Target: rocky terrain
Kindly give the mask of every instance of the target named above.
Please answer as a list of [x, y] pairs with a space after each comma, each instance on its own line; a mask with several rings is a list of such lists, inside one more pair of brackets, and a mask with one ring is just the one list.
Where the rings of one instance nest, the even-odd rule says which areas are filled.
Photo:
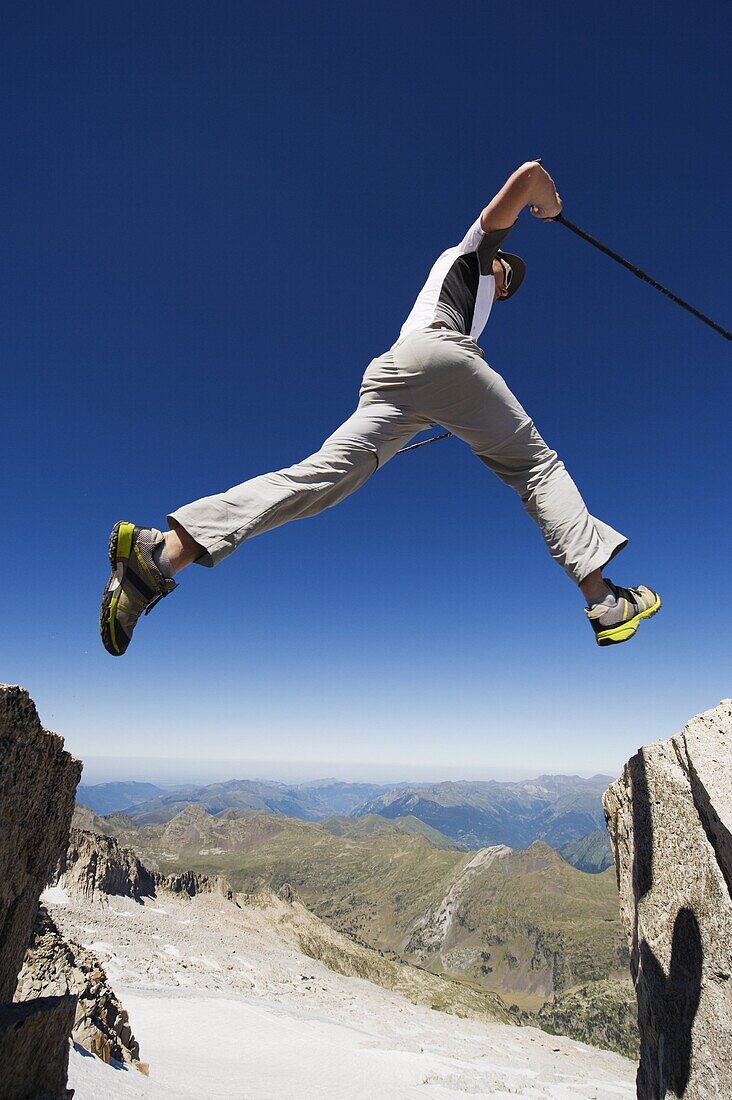
[[[142, 876], [133, 853], [120, 847], [110, 838], [73, 830], [73, 850], [79, 854], [71, 874], [64, 870], [67, 861], [60, 861], [58, 883], [43, 896], [55, 904], [55, 911], [67, 935], [73, 936], [75, 927], [67, 918], [72, 911], [84, 915], [86, 932], [93, 913], [100, 912], [103, 920], [110, 920], [124, 897], [144, 905], [149, 913], [162, 913], [172, 900], [210, 899], [197, 912], [208, 913], [210, 929], [223, 914], [235, 919], [234, 912], [244, 906], [247, 910], [268, 909], [273, 920], [275, 912], [286, 916], [298, 946], [308, 956], [326, 961], [329, 967], [341, 973], [357, 975], [432, 1007], [455, 1013], [508, 1021], [513, 1019], [501, 999], [490, 993], [464, 987], [391, 959], [334, 931], [303, 907], [290, 886], [284, 885], [277, 894], [267, 888], [252, 895], [236, 894], [222, 877], [210, 878], [188, 871], [166, 877], [142, 866]], [[111, 865], [112, 873], [106, 878], [118, 888], [112, 893], [97, 889], [91, 898], [86, 886], [90, 876], [83, 868], [98, 865], [100, 854]], [[222, 987], [205, 966], [204, 975], [195, 988], [230, 988], [229, 976]], [[144, 895], [134, 889], [141, 876], [150, 884], [150, 891]], [[125, 884], [123, 875], [130, 868], [134, 877]], [[160, 976], [156, 969], [150, 976]]]
[[615, 853], [622, 917], [631, 950], [631, 966], [636, 988], [641, 1048], [636, 1090], [639, 1100], [676, 1095], [687, 1100], [707, 1100], [732, 1096], [732, 747], [732, 699], [695, 718], [675, 737], [646, 746], [628, 762], [620, 778], [607, 791], [604, 802]]
[[[219, 876], [200, 875], [189, 869], [167, 876], [147, 868], [132, 849], [120, 846], [112, 836], [76, 827], [71, 827], [67, 848], [58, 861], [54, 875], [54, 881], [73, 894], [89, 901], [99, 900], [109, 895], [129, 896], [139, 901], [145, 898], [155, 898], [158, 889], [194, 896], [201, 893], [216, 893], [231, 897], [232, 891], [227, 881]], [[94, 825], [97, 821], [92, 814], [90, 824]], [[88, 820], [87, 815], [81, 814], [81, 819]]]
[[[123, 1097], [178, 1098], [280, 1095], [296, 1076], [302, 1098], [382, 1095], [451, 1097], [467, 1093], [542, 1097], [631, 1097], [630, 1063], [576, 1042], [583, 1038], [633, 1053], [637, 1042], [627, 984], [619, 977], [627, 956], [606, 892], [617, 884], [637, 1003], [640, 1045], [638, 1100], [670, 1095], [695, 1100], [726, 1096], [732, 1069], [732, 700], [692, 720], [677, 737], [642, 748], [603, 797], [615, 859], [615, 873], [584, 874], [540, 840], [519, 852], [502, 843], [467, 852], [418, 815], [339, 814], [317, 823], [229, 807], [214, 815], [198, 802], [158, 824], [117, 812], [102, 818], [82, 807], [65, 845], [80, 766], [64, 751], [61, 739], [43, 730], [30, 698], [19, 688], [0, 688], [0, 809], [6, 832], [0, 850], [0, 993], [0, 1090], [4, 1100], [67, 1100], [68, 1035], [76, 1039], [71, 1074], [80, 1100]], [[140, 1034], [153, 1064], [152, 1078], [124, 1076], [124, 1065], [140, 1069]], [[598, 837], [585, 845], [583, 859], [601, 855]], [[38, 908], [38, 893], [51, 874], [55, 880]], [[548, 817], [561, 821], [565, 812], [554, 805]]]
[[611, 1100], [631, 1100], [633, 1065], [618, 1056], [530, 1028], [498, 1022], [510, 1018], [498, 999], [386, 958], [335, 931], [305, 908], [289, 890], [228, 899], [220, 893], [189, 896], [159, 889], [156, 898], [135, 900], [129, 893], [90, 901], [59, 886], [46, 894], [55, 920], [68, 938], [80, 940], [102, 960], [105, 972], [129, 1009], [135, 1032], [150, 1062], [150, 1077], [128, 1076], [73, 1052], [70, 1079], [78, 1099], [200, 1100], [204, 1087], [207, 1100], [237, 1100], [292, 1095], [295, 1081], [298, 1100], [373, 1100], [374, 1096], [440, 1100], [486, 1094], [566, 1100], [571, 1096]]
[[[638, 1049], [628, 970], [628, 954], [618, 914], [614, 874], [588, 875], [571, 868], [550, 846], [539, 843], [522, 852], [503, 847], [468, 854], [418, 819], [400, 818], [393, 821], [371, 815], [310, 823], [270, 814], [239, 815], [231, 809], [214, 816], [196, 803], [163, 824], [138, 826], [127, 815], [115, 814], [101, 820], [79, 810], [77, 821], [118, 833], [121, 842], [164, 875], [186, 867], [208, 876], [222, 875], [245, 894], [290, 883], [311, 911], [355, 942], [475, 989], [499, 995], [514, 1014], [539, 1012], [546, 1005], [575, 992], [561, 1012], [566, 1032], [630, 1055]], [[599, 1023], [596, 1005], [614, 1000], [606, 1023]]]

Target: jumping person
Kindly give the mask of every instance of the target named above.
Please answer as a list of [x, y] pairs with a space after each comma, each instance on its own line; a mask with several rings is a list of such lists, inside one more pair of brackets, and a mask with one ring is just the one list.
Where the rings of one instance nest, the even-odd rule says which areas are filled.
[[654, 615], [662, 605], [659, 595], [647, 587], [620, 588], [603, 576], [603, 568], [628, 542], [624, 536], [590, 514], [562, 461], [543, 439], [500, 375], [489, 367], [477, 342], [495, 302], [513, 298], [525, 276], [524, 261], [500, 247], [525, 205], [541, 221], [555, 217], [563, 206], [552, 179], [538, 161], [529, 161], [514, 172], [458, 244], [438, 257], [393, 347], [370, 363], [363, 376], [357, 409], [314, 455], [287, 469], [255, 477], [220, 494], [205, 497], [168, 515], [166, 533], [120, 520], [113, 528], [108, 545], [112, 571], [102, 598], [100, 626], [104, 646], [112, 656], [125, 653], [140, 615], [177, 587], [173, 577], [189, 564], [217, 565], [247, 539], [293, 520], [315, 515], [357, 489], [419, 431], [439, 423], [469, 445], [474, 454], [519, 495], [528, 514], [537, 522], [550, 554], [579, 587], [587, 602], [586, 614], [601, 647], [632, 638], [641, 620]]

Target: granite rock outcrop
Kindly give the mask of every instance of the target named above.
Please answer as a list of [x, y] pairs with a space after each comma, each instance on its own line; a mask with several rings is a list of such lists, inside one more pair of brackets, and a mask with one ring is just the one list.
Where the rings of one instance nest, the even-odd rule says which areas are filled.
[[641, 1048], [637, 1082], [638, 1100], [678, 1097], [693, 1100], [732, 1097], [732, 701], [726, 699], [719, 706], [692, 719], [677, 736], [642, 748], [626, 765], [621, 776], [604, 794], [604, 807], [615, 858], [622, 919], [631, 948], [631, 971], [636, 990]]
[[43, 729], [34, 704], [26, 691], [16, 686], [0, 685], [0, 918], [0, 1074], [4, 1100], [22, 1100], [41, 1096], [50, 1100], [67, 1097], [68, 1041], [75, 1015], [75, 998], [69, 995], [37, 998], [13, 1003], [18, 977], [32, 934], [40, 894], [66, 846], [76, 790], [81, 774], [81, 763], [64, 750], [62, 737]]

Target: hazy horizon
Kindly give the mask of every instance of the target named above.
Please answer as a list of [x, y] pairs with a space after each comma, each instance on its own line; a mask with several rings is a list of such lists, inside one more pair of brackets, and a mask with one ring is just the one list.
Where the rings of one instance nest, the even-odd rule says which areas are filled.
[[543, 775], [577, 775], [583, 778], [590, 778], [596, 775], [615, 777], [611, 770], [532, 770], [513, 768], [476, 769], [471, 773], [460, 767], [391, 766], [365, 762], [343, 765], [336, 762], [309, 761], [251, 761], [141, 757], [99, 757], [86, 758], [81, 783], [84, 787], [113, 782], [145, 782], [165, 787], [187, 784], [206, 785], [212, 783], [242, 780], [297, 784], [321, 780], [334, 780], [351, 783], [366, 782], [397, 785], [428, 784], [449, 781], [529, 781]]

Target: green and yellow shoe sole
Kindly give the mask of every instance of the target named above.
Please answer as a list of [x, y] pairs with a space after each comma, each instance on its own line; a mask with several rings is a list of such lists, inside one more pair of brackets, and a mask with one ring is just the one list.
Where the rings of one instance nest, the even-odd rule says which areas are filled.
[[[135, 525], [126, 521], [119, 521], [114, 526], [110, 534], [108, 546], [108, 553], [112, 574], [103, 594], [100, 612], [100, 630], [103, 644], [109, 653], [116, 656], [124, 653], [127, 647], [128, 639], [123, 645], [122, 638], [117, 638], [116, 623], [116, 611], [122, 589], [125, 563], [129, 562], [132, 550]], [[121, 574], [119, 569], [120, 563], [123, 567]]]
[[596, 633], [596, 641], [599, 646], [607, 646], [621, 643], [630, 639], [636, 632], [641, 621], [655, 615], [660, 609], [662, 605], [661, 597], [657, 595], [654, 604], [627, 621], [602, 630]]

